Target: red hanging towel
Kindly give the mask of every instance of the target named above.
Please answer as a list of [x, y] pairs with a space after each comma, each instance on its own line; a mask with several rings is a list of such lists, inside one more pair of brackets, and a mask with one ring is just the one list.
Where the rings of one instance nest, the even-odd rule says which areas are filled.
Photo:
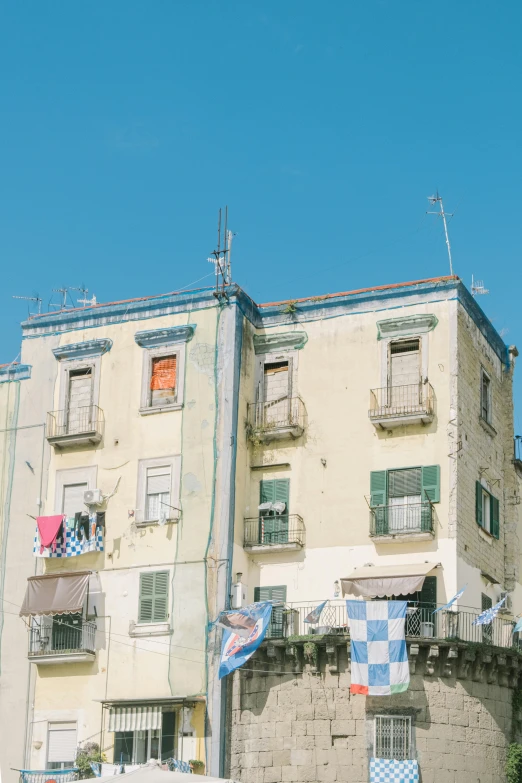
[[52, 545], [55, 552], [56, 548], [56, 539], [65, 516], [61, 513], [60, 515], [37, 517], [37, 525], [40, 537], [40, 554], [42, 554], [44, 549]]

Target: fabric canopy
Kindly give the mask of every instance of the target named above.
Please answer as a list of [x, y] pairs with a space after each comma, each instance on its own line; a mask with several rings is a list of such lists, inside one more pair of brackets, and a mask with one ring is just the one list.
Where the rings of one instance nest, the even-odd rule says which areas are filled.
[[109, 726], [108, 731], [113, 732], [143, 730], [153, 729], [156, 730], [161, 729], [162, 721], [162, 709], [161, 705], [148, 705], [144, 706], [114, 707], [110, 709], [109, 718]]
[[153, 359], [152, 365], [152, 369], [150, 386], [151, 390], [161, 390], [174, 389], [176, 384], [176, 356]]
[[433, 563], [413, 564], [389, 566], [367, 566], [356, 569], [348, 577], [341, 579], [343, 595], [352, 595], [366, 597], [378, 597], [404, 595], [408, 595], [421, 589], [427, 574], [437, 566]]
[[90, 572], [85, 571], [65, 574], [55, 574], [28, 578], [28, 583], [23, 603], [20, 612], [20, 616], [34, 616], [77, 613], [82, 611], [87, 590]]
[[[187, 783], [188, 778], [186, 773], [178, 772], [164, 771], [158, 766], [152, 763], [138, 766], [139, 768], [125, 773], [125, 779], [132, 783]], [[205, 776], [205, 783], [230, 783], [220, 778]], [[102, 777], [97, 779], [97, 783], [114, 783], [114, 774], [107, 777]], [[127, 764], [124, 768], [128, 769]], [[118, 780], [122, 779], [118, 776]]]

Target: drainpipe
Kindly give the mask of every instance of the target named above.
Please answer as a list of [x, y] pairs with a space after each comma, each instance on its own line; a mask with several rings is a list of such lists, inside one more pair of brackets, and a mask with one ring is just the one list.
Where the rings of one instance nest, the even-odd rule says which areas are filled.
[[[221, 419], [220, 488], [219, 538], [217, 542], [218, 556], [227, 560], [227, 569], [218, 569], [217, 579], [216, 614], [225, 609], [229, 608], [232, 579], [232, 561], [234, 534], [235, 502], [235, 488], [239, 395], [242, 341], [242, 313], [233, 299], [221, 315], [223, 328], [218, 337], [218, 347], [221, 360], [220, 365], [222, 374], [219, 418]], [[210, 752], [210, 776], [224, 777], [226, 745], [227, 679], [217, 680], [220, 649], [215, 649], [213, 656], [211, 692], [209, 696], [212, 704], [212, 732]]]

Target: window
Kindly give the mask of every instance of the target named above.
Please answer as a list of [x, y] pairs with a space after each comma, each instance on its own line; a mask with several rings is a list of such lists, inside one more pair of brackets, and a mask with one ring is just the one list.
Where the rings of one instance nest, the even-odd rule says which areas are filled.
[[124, 731], [116, 731], [114, 741], [114, 763], [122, 762], [136, 764], [146, 763], [151, 758], [165, 760], [175, 757], [176, 738], [175, 729], [175, 713], [171, 711], [163, 711], [161, 715], [161, 728], [150, 728], [138, 730], [129, 729]]
[[166, 520], [170, 516], [171, 465], [164, 466], [152, 467], [147, 468], [146, 479], [146, 497], [145, 520], [150, 521]]
[[48, 723], [47, 769], [66, 769], [74, 767], [77, 749], [77, 728], [75, 722]]
[[289, 479], [276, 479], [274, 480], [264, 480], [260, 481], [259, 530], [259, 544], [274, 544], [287, 543], [289, 531]]
[[435, 465], [384, 471], [372, 471], [370, 479], [370, 505], [373, 510], [376, 528], [374, 533], [379, 535], [399, 533], [432, 531], [432, 511], [428, 501], [435, 503], [440, 502], [440, 467]]
[[171, 347], [163, 347], [151, 349], [144, 351], [144, 358], [142, 382], [141, 405], [140, 409], [141, 413], [155, 413], [179, 408], [183, 402], [184, 346], [176, 348]]
[[485, 370], [481, 368], [481, 418], [485, 420], [486, 422], [491, 424], [491, 380]]
[[76, 512], [84, 512], [87, 510], [83, 499], [84, 491], [87, 490], [95, 489], [97, 485], [97, 466], [60, 470], [56, 471], [55, 506], [55, 513], [62, 513], [69, 517], [74, 517]]
[[168, 611], [169, 575], [169, 571], [161, 571], [159, 572], [149, 572], [140, 574], [139, 599], [138, 624], [167, 622], [169, 615]]
[[495, 538], [499, 539], [499, 500], [492, 495], [482, 484], [479, 480], [476, 483], [476, 522], [480, 527]]
[[375, 715], [374, 732], [374, 756], [378, 758], [402, 760], [412, 759], [412, 728], [411, 717], [407, 716], [393, 715]]
[[180, 456], [169, 456], [138, 461], [138, 479], [136, 505], [136, 522], [143, 525], [152, 524], [163, 524], [170, 520], [178, 520], [180, 516], [180, 478], [181, 460]]
[[272, 586], [256, 587], [254, 591], [254, 601], [273, 601], [279, 603], [273, 606], [270, 623], [267, 629], [266, 638], [283, 638], [284, 632], [283, 613], [287, 590], [286, 585], [283, 586]]

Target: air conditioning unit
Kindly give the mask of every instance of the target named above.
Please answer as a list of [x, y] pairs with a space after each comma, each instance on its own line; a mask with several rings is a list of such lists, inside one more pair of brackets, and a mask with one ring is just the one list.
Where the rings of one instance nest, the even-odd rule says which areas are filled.
[[511, 613], [512, 609], [512, 598], [510, 593], [506, 591], [501, 591], [499, 600], [506, 598], [506, 600], [500, 610], [500, 613]]
[[83, 498], [85, 505], [101, 505], [103, 502], [103, 495], [101, 489], [93, 489], [91, 490], [86, 490], [84, 493]]

